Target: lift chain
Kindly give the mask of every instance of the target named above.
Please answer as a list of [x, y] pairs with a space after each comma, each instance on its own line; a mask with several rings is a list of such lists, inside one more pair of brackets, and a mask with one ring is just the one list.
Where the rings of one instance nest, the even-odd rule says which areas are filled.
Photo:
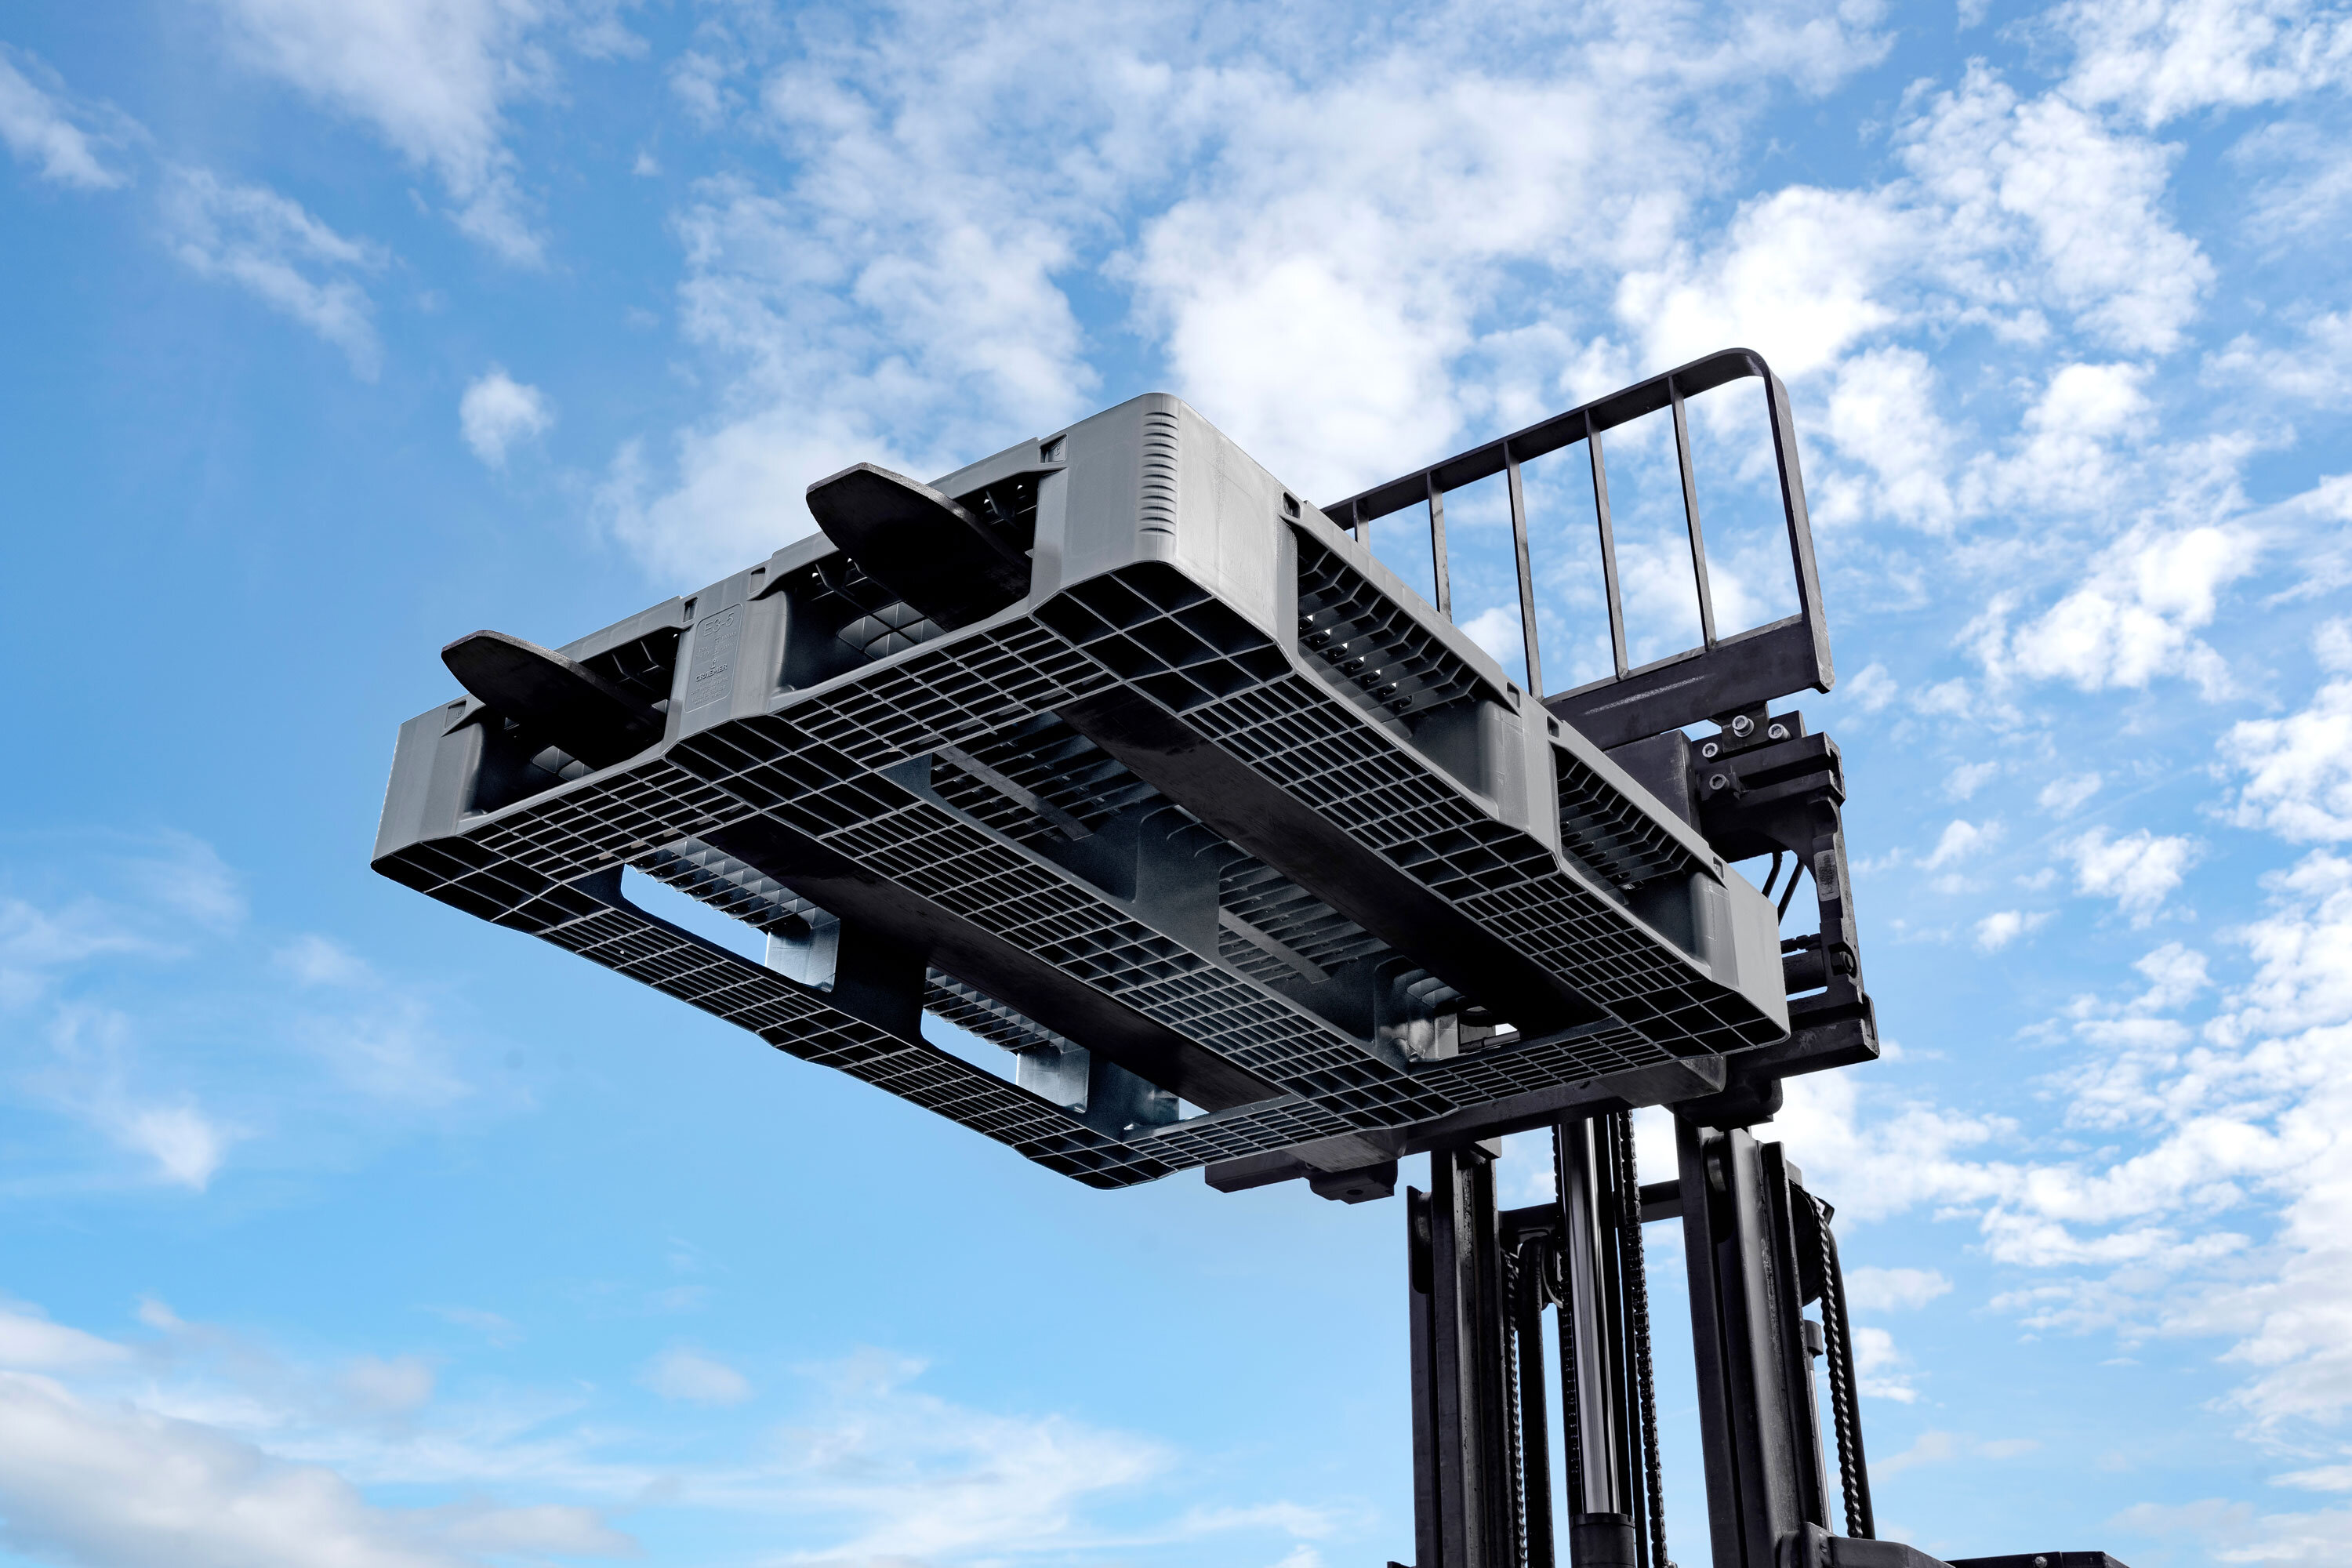
[[1815, 1211], [1820, 1246], [1823, 1329], [1832, 1415], [1848, 1536], [1859, 1539], [1874, 1539], [1874, 1527], [1858, 1410], [1858, 1397], [1845, 1294], [1829, 1205], [1806, 1194]]
[[1629, 1336], [1632, 1342], [1638, 1388], [1650, 1531], [1650, 1563], [1657, 1568], [1674, 1568], [1666, 1549], [1661, 1458], [1658, 1438], [1640, 1193], [1632, 1111], [1620, 1111], [1608, 1117], [1618, 1151], [1624, 1200], [1622, 1205], [1622, 1274]]

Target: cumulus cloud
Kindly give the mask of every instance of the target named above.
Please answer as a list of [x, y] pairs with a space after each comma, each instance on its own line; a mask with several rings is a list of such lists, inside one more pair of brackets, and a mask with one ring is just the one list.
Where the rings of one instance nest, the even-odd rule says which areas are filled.
[[374, 244], [341, 236], [295, 202], [263, 186], [226, 182], [207, 170], [183, 167], [171, 171], [163, 206], [167, 247], [180, 261], [200, 276], [231, 283], [342, 350], [357, 375], [373, 381], [381, 364], [381, 346], [372, 321], [373, 304], [357, 277], [381, 268], [384, 257]]
[[[2304, 710], [2284, 718], [2241, 721], [2225, 732], [2219, 746], [2224, 766], [2241, 777], [2231, 810], [2231, 820], [2241, 826], [2268, 830], [2294, 843], [2340, 842], [2352, 837], [2352, 679], [2336, 679], [2322, 686]], [[2341, 623], [2330, 623], [2340, 636]]]
[[686, 1347], [672, 1347], [655, 1358], [641, 1373], [640, 1382], [663, 1398], [708, 1405], [739, 1404], [752, 1396], [751, 1384], [738, 1370], [710, 1356]]
[[2144, 688], [2163, 676], [2188, 679], [2210, 699], [2226, 694], [2234, 685], [2226, 660], [2195, 634], [2213, 621], [2221, 589], [2255, 569], [2262, 541], [2252, 530], [2226, 523], [2170, 530], [2147, 524], [2133, 529], [2098, 557], [2084, 584], [2011, 636], [1996, 623], [1981, 635], [1978, 647], [1995, 674], [2065, 680], [2088, 692], [2111, 688]]
[[1524, 651], [1520, 616], [1517, 605], [1491, 606], [1461, 624], [1461, 629], [1479, 647], [1506, 667], [1516, 667], [1523, 660]]
[[1938, 1270], [1864, 1266], [1844, 1271], [1848, 1303], [1856, 1310], [1915, 1310], [1951, 1291], [1953, 1283]]
[[[2132, 1334], [2220, 1336], [2245, 1378], [2230, 1398], [2252, 1426], [2279, 1439], [2320, 1437], [2352, 1407], [2352, 861], [2321, 850], [2267, 881], [2268, 910], [2231, 936], [2252, 963], [2245, 981], [2226, 989], [2201, 1028], [2176, 1016], [2214, 987], [2207, 955], [2175, 942], [2158, 946], [2136, 965], [2145, 987], [2117, 997], [2080, 997], [2054, 1025], [2081, 1041], [2089, 1054], [2053, 1079], [2071, 1127], [2094, 1132], [2105, 1151], [2017, 1158], [2022, 1131], [2012, 1123], [1886, 1097], [1840, 1073], [1791, 1080], [1778, 1129], [1802, 1155], [1810, 1185], [1837, 1205], [1843, 1220], [1863, 1223], [1922, 1207], [1975, 1215], [1989, 1256], [2009, 1267], [2042, 1271], [2042, 1281], [2006, 1292], [1992, 1303], [2042, 1331], [2118, 1327]], [[1873, 1280], [1897, 1297], [1924, 1282]], [[2307, 1484], [2330, 1484], [2323, 1465]]]
[[2037, 929], [2053, 918], [2051, 911], [2024, 911], [2010, 910], [1998, 911], [1979, 919], [1973, 929], [1974, 942], [1979, 949], [1987, 952], [1997, 952], [2008, 947], [2019, 938]]
[[1838, 366], [1821, 420], [1822, 432], [1843, 456], [1870, 471], [1873, 482], [1857, 493], [1840, 497], [1826, 513], [1836, 521], [1865, 511], [1925, 528], [1943, 531], [1953, 523], [1960, 508], [1953, 487], [1956, 437], [1938, 411], [1939, 387], [1928, 357], [1915, 349], [1890, 346], [1852, 354]]
[[[1743, 206], [1718, 245], [1706, 253], [1680, 249], [1660, 268], [1629, 270], [1618, 289], [1617, 311], [1628, 321], [1650, 323], [1647, 359], [1671, 365], [1727, 343], [1753, 343], [1785, 374], [1801, 374], [1828, 366], [1866, 335], [1900, 319], [1896, 308], [1883, 297], [1916, 243], [1916, 231], [1897, 205], [1881, 195], [1794, 185]], [[1895, 405], [1915, 396], [1925, 366], [1899, 354], [1886, 358], [1857, 382]], [[1858, 412], [1849, 400], [1843, 427], [1880, 423], [1875, 412]]]
[[1932, 850], [1921, 862], [1922, 868], [1930, 871], [1972, 860], [2000, 840], [2002, 829], [1998, 822], [1974, 824], [1963, 819], [1955, 819], [1944, 828]]
[[[1902, 132], [1906, 161], [1916, 177], [1949, 210], [1948, 227], [1961, 242], [1946, 263], [1953, 283], [1996, 310], [2046, 303], [2065, 310], [2098, 337], [2126, 350], [2166, 352], [2178, 345], [2214, 274], [2199, 246], [2174, 227], [2163, 208], [2174, 148], [2113, 130], [2062, 93], [2023, 99], [1988, 68], [1977, 62], [1956, 89], [1931, 98]], [[2040, 264], [2021, 286], [1990, 265], [1997, 255], [2021, 248]]]
[[[100, 155], [109, 139], [88, 125], [92, 111], [74, 103], [49, 70], [27, 53], [0, 43], [0, 137], [18, 162], [32, 167], [39, 177], [58, 184], [86, 190], [116, 188], [127, 183], [127, 175]], [[48, 83], [37, 86], [36, 78]]]
[[[1056, 5], [1011, 26], [992, 8], [931, 16], [919, 49], [881, 19], [850, 24], [786, 60], [714, 30], [671, 73], [672, 86], [709, 126], [734, 121], [784, 145], [795, 172], [774, 184], [746, 174], [702, 183], [679, 223], [689, 253], [681, 321], [725, 367], [724, 413], [663, 443], [624, 449], [600, 509], [607, 527], [665, 576], [688, 576], [807, 531], [798, 495], [807, 480], [857, 458], [931, 473], [1082, 413], [1097, 385], [1064, 278], [1092, 269], [1122, 289], [1180, 392], [1293, 484], [1326, 497], [1386, 474], [1402, 453], [1440, 452], [1467, 421], [1530, 418], [1566, 396], [1562, 365], [1591, 363], [1591, 334], [1560, 309], [1505, 331], [1487, 331], [1486, 306], [1533, 273], [1579, 281], [1588, 265], [1665, 253], [1677, 214], [1716, 154], [1689, 142], [1677, 105], [1703, 97], [1714, 115], [1745, 113], [1725, 84], [1797, 77], [1815, 91], [1885, 50], [1875, 31], [1828, 16], [1601, 15], [1564, 26], [1530, 12], [1511, 24], [1565, 68], [1544, 77], [1494, 72], [1481, 44], [1377, 32], [1305, 84], [1268, 54], [1215, 47], [1173, 15]], [[1654, 142], [1694, 154], [1631, 156]]]
[[484, 464], [494, 468], [503, 468], [511, 445], [541, 435], [554, 425], [554, 416], [546, 396], [538, 388], [514, 381], [502, 366], [495, 365], [467, 385], [459, 404], [459, 426], [466, 443]]
[[2069, 96], [2087, 105], [2115, 104], [2151, 127], [2209, 108], [2239, 108], [2289, 100], [2352, 79], [2352, 19], [2333, 9], [2250, 0], [2202, 0], [2195, 5], [2096, 4], [2075, 0], [2053, 12], [2050, 24], [2071, 37], [2077, 53], [2067, 84]]
[[2158, 836], [2144, 828], [2113, 838], [2105, 827], [2095, 827], [2061, 847], [2074, 867], [2077, 891], [2089, 895], [2113, 898], [2137, 926], [2147, 924], [2199, 855], [2199, 847], [2187, 837]]
[[2339, 401], [2352, 389], [2352, 311], [2320, 313], [2305, 321], [2292, 342], [2263, 343], [2251, 334], [2242, 334], [2208, 359], [2204, 374], [2210, 381], [2242, 389], [2253, 395], [2324, 404]]
[[1874, 1325], [1859, 1324], [1853, 1326], [1852, 1334], [1857, 1387], [1861, 1393], [1906, 1405], [1916, 1403], [1920, 1395], [1903, 1369], [1908, 1360], [1898, 1349], [1891, 1331]]

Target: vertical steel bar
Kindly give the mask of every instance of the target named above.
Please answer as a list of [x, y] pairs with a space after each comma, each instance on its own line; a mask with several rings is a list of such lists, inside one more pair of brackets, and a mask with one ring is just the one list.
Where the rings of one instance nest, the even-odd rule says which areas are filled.
[[1433, 1409], [1437, 1445], [1437, 1562], [1441, 1568], [1489, 1568], [1486, 1556], [1484, 1475], [1475, 1307], [1478, 1291], [1473, 1194], [1465, 1189], [1474, 1175], [1454, 1154], [1441, 1151], [1432, 1154]]
[[[1741, 1410], [1730, 1353], [1734, 1325], [1727, 1322], [1727, 1287], [1736, 1293], [1738, 1261], [1736, 1247], [1727, 1259], [1717, 1213], [1724, 1205], [1722, 1194], [1710, 1189], [1721, 1170], [1719, 1147], [1726, 1136], [1675, 1118], [1683, 1247], [1687, 1274], [1709, 1530], [1714, 1568], [1766, 1568], [1750, 1561], [1745, 1550]], [[1731, 1263], [1732, 1279], [1725, 1279], [1725, 1262]]]
[[1434, 605], [1441, 614], [1452, 619], [1449, 563], [1443, 492], [1437, 486], [1433, 472], [1425, 476], [1428, 495], [1429, 526], [1433, 571]]
[[1412, 1391], [1416, 1563], [1444, 1568], [1440, 1520], [1444, 1499], [1439, 1471], [1443, 1436], [1438, 1423], [1435, 1362], [1436, 1311], [1431, 1194], [1408, 1187], [1405, 1196], [1408, 1228], [1409, 1315]]
[[1585, 415], [1586, 440], [1591, 473], [1614, 672], [1621, 679], [1629, 672], [1625, 624], [1613, 537], [1613, 529], [1601, 435], [1592, 426], [1590, 414]]
[[1504, 449], [1510, 513], [1513, 531], [1528, 695], [1538, 700], [1544, 695], [1539, 658], [1534, 589], [1531, 571], [1522, 477], [1518, 460], [1507, 443]]
[[1678, 385], [1669, 382], [1673, 421], [1684, 503], [1699, 607], [1704, 645], [1712, 649], [1717, 640], [1699, 511], [1697, 506], [1685, 399]]
[[1517, 1395], [1521, 1411], [1523, 1437], [1522, 1488], [1525, 1503], [1525, 1556], [1528, 1568], [1555, 1568], [1554, 1528], [1551, 1506], [1551, 1470], [1546, 1404], [1546, 1362], [1543, 1348], [1544, 1287], [1539, 1272], [1545, 1254], [1540, 1246], [1522, 1250], [1519, 1288], [1515, 1296], [1516, 1332], [1519, 1358]]
[[1818, 675], [1818, 689], [1831, 689], [1834, 678], [1825, 619], [1822, 609], [1820, 579], [1811, 538], [1796, 441], [1785, 385], [1768, 370], [1764, 372], [1769, 417], [1801, 608], [1811, 630]]

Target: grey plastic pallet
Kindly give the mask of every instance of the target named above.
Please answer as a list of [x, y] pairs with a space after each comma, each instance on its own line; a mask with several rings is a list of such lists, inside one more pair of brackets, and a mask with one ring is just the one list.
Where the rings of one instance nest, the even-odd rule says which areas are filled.
[[[1026, 562], [1028, 591], [975, 615], [928, 614], [888, 587], [920, 539], [871, 545], [863, 563], [821, 536], [563, 649], [602, 684], [658, 715], [659, 742], [601, 768], [556, 747], [535, 719], [462, 698], [404, 725], [374, 861], [378, 870], [474, 914], [540, 936], [990, 1135], [1044, 1164], [1104, 1187], [1280, 1148], [1336, 1169], [1376, 1157], [1398, 1131], [1514, 1095], [1578, 1084], [1656, 1097], [1657, 1070], [1783, 1040], [1789, 1029], [1773, 910], [1706, 844], [1341, 532], [1176, 399], [1154, 394], [949, 476], [937, 484]], [[763, 966], [643, 913], [621, 893], [626, 865], [771, 934]], [[925, 1010], [1013, 1053], [1011, 1080], [922, 1039]]]

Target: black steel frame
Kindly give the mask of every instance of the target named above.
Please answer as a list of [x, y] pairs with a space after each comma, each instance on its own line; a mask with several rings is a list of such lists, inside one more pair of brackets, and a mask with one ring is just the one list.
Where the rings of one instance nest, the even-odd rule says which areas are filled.
[[[1451, 614], [1450, 574], [1445, 567], [1444, 494], [1501, 473], [1507, 481], [1528, 685], [1544, 690], [1522, 466], [1582, 442], [1590, 466], [1614, 668], [1612, 676], [1544, 698], [1546, 707], [1606, 748], [1649, 737], [1700, 719], [1738, 711], [1805, 689], [1830, 690], [1834, 675], [1787, 388], [1759, 354], [1738, 348], [1723, 351], [1353, 495], [1323, 510], [1360, 539], [1370, 522], [1417, 504], [1428, 509], [1438, 608]], [[1718, 638], [1688, 431], [1687, 399], [1748, 376], [1763, 384], [1798, 600], [1797, 615]], [[1603, 432], [1663, 409], [1671, 408], [1686, 530], [1703, 639], [1700, 646], [1631, 668], [1602, 439]]]
[[[1763, 889], [1786, 914], [1801, 875], [1812, 879], [1819, 925], [1781, 943], [1792, 1030], [1785, 1043], [1735, 1055], [1719, 1091], [1675, 1102], [1678, 1170], [1674, 1179], [1643, 1187], [1635, 1166], [1631, 1110], [1563, 1106], [1551, 1117], [1556, 1197], [1524, 1210], [1495, 1208], [1496, 1134], [1535, 1125], [1522, 1105], [1415, 1131], [1406, 1150], [1431, 1150], [1431, 1191], [1407, 1190], [1417, 1568], [1550, 1568], [1564, 1556], [1576, 1568], [1673, 1568], [1667, 1551], [1642, 1226], [1671, 1217], [1682, 1223], [1714, 1568], [1932, 1568], [1934, 1558], [1876, 1537], [1843, 1283], [1829, 1205], [1811, 1194], [1780, 1147], [1746, 1130], [1778, 1110], [1785, 1077], [1876, 1058], [1874, 1016], [1862, 980], [1842, 824], [1844, 782], [1838, 748], [1772, 700], [1833, 683], [1833, 671], [1786, 387], [1757, 354], [1730, 349], [1378, 486], [1324, 510], [1360, 540], [1374, 519], [1426, 507], [1436, 606], [1452, 615], [1445, 495], [1500, 473], [1507, 482], [1528, 685], [1543, 690], [1523, 466], [1580, 442], [1587, 451], [1614, 669], [1608, 678], [1543, 698], [1693, 826], [1727, 861], [1771, 857]], [[1717, 634], [1691, 454], [1686, 400], [1745, 376], [1763, 383], [1799, 606], [1796, 616], [1727, 637]], [[1638, 668], [1630, 665], [1601, 433], [1639, 416], [1671, 408], [1702, 643]], [[1567, 1518], [1555, 1520], [1542, 1320], [1556, 1312]], [[1834, 1531], [1814, 1362], [1823, 1362], [1844, 1533]], [[2053, 1553], [2028, 1561], [2120, 1568], [2103, 1553]], [[1367, 1193], [1345, 1175], [1318, 1180], [1317, 1190], [1354, 1201]], [[1979, 1559], [1969, 1568], [2009, 1568], [2011, 1559]], [[1393, 1184], [1394, 1163], [1367, 1175]]]
[[[1417, 1554], [1419, 1568], [1550, 1568], [1564, 1557], [1579, 1568], [1669, 1568], [1642, 1226], [1670, 1218], [1683, 1223], [1713, 1563], [1719, 1568], [1787, 1568], [1791, 1563], [1915, 1567], [1935, 1562], [1900, 1543], [1876, 1542], [1859, 1423], [1850, 1326], [1828, 1205], [1811, 1194], [1780, 1148], [1744, 1131], [1678, 1121], [1678, 1174], [1646, 1187], [1639, 1183], [1629, 1111], [1560, 1121], [1552, 1130], [1557, 1194], [1551, 1202], [1504, 1212], [1495, 1208], [1493, 1141], [1433, 1154], [1431, 1192], [1407, 1189]], [[1545, 1352], [1545, 1311], [1556, 1310], [1567, 1518], [1555, 1520]], [[1813, 1364], [1825, 1361], [1845, 1533], [1834, 1533]]]

